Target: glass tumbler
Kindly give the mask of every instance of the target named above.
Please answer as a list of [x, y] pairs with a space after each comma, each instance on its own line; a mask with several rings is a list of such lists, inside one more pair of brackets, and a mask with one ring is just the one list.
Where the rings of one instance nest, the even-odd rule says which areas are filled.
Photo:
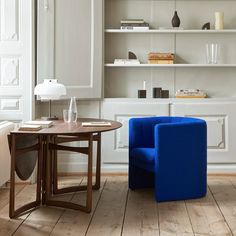
[[209, 43], [211, 44], [206, 44], [206, 53], [207, 63], [210, 64], [216, 64], [218, 63], [219, 49], [219, 45], [215, 43]]
[[65, 110], [67, 109], [63, 110], [63, 118], [64, 122], [69, 123], [78, 121], [77, 120], [77, 112], [75, 112], [71, 110]]

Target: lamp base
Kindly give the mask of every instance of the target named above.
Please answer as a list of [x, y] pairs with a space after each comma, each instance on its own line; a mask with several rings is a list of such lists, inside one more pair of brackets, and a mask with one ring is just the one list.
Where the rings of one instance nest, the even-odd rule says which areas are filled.
[[59, 120], [59, 118], [55, 116], [51, 117], [41, 117], [42, 120], [52, 121], [55, 120]]

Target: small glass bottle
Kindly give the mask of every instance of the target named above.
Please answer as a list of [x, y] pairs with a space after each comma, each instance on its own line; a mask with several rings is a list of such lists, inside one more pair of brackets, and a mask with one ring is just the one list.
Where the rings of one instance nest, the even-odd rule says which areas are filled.
[[69, 112], [69, 122], [76, 122], [77, 120], [77, 110], [76, 97], [71, 97], [70, 101]]

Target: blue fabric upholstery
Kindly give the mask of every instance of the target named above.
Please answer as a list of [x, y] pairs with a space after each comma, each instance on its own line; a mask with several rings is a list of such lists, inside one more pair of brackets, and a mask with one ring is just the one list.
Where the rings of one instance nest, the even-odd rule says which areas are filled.
[[132, 189], [151, 187], [155, 187], [155, 195], [156, 201], [182, 200], [187, 199], [197, 198], [205, 196], [207, 187], [207, 133], [206, 122], [200, 119], [184, 117], [148, 117], [144, 118], [132, 118], [129, 122], [129, 187]]

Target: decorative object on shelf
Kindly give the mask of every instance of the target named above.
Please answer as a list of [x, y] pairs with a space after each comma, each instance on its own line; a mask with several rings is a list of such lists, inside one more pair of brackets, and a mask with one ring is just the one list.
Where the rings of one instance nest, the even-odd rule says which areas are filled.
[[156, 53], [152, 52], [148, 54], [148, 64], [173, 64], [174, 62], [174, 54], [172, 53]]
[[175, 27], [179, 27], [181, 22], [180, 23], [180, 19], [176, 10], [174, 13], [174, 15], [171, 22], [172, 22], [172, 26], [175, 28]]
[[215, 43], [209, 43], [211, 44], [206, 44], [206, 53], [207, 63], [210, 64], [217, 64], [218, 62], [218, 57], [219, 45]]
[[175, 95], [176, 98], [206, 98], [207, 96], [207, 94], [201, 90], [199, 89], [180, 89], [179, 91], [178, 89]]
[[146, 98], [146, 90], [138, 90], [138, 98]]
[[137, 59], [115, 59], [114, 61], [114, 65], [139, 65], [140, 63], [141, 62]]
[[169, 90], [161, 90], [161, 98], [169, 98]]
[[224, 29], [224, 12], [215, 12], [215, 28], [216, 30], [220, 30]]
[[133, 52], [129, 51], [128, 54], [128, 59], [133, 60], [137, 60], [137, 57]]
[[43, 120], [56, 120], [59, 118], [55, 116], [52, 117], [51, 112], [51, 101], [54, 100], [59, 100], [61, 96], [66, 95], [66, 87], [62, 84], [58, 83], [58, 80], [54, 79], [45, 79], [44, 81], [36, 86], [34, 90], [34, 94], [39, 96], [42, 101], [49, 101], [49, 116], [47, 117], [42, 117]]
[[205, 23], [202, 27], [202, 30], [210, 30], [210, 22]]
[[63, 115], [64, 121], [69, 123], [72, 122], [76, 122], [77, 120], [77, 110], [76, 97], [71, 97], [70, 101], [69, 110], [65, 110], [63, 111]]
[[115, 65], [139, 65], [140, 63], [140, 62], [137, 58], [137, 57], [134, 52], [129, 51], [128, 54], [128, 59], [115, 59], [114, 62]]
[[146, 88], [146, 81], [143, 81], [143, 89], [142, 90], [138, 90], [138, 98], [146, 98], [147, 97]]
[[153, 90], [153, 98], [161, 98], [161, 94], [162, 88], [158, 87], [154, 87]]
[[142, 19], [125, 19], [120, 21], [121, 25], [120, 29], [123, 30], [134, 30], [138, 31], [138, 30], [142, 31], [149, 30], [149, 24], [147, 23]]

